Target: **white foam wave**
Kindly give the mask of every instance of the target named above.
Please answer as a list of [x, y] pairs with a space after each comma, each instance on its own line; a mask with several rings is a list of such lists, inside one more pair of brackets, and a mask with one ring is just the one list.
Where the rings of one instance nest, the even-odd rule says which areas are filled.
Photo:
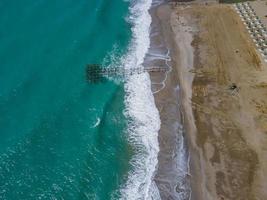
[[[127, 181], [120, 189], [121, 199], [130, 200], [141, 200], [160, 199], [159, 193], [156, 185], [153, 180], [156, 167], [158, 162], [157, 157], [159, 150], [158, 137], [158, 133], [160, 126], [160, 119], [158, 111], [155, 105], [154, 98], [151, 89], [151, 82], [148, 73], [144, 73], [142, 74], [136, 74], [126, 77], [125, 88], [126, 94], [125, 103], [126, 105], [125, 114], [129, 120], [128, 126], [129, 140], [135, 149], [135, 154], [131, 161], [132, 169], [129, 173]], [[152, 3], [152, 0], [133, 0], [130, 10], [129, 20], [132, 25], [132, 32], [133, 36], [129, 50], [123, 59], [122, 64], [127, 69], [132, 68], [141, 67], [150, 44], [149, 32], [151, 21], [151, 17], [148, 11]]]
[[155, 106], [153, 95], [151, 91], [150, 79], [148, 74], [142, 74], [140, 75], [135, 75], [131, 76], [126, 84], [128, 94], [126, 100], [127, 107], [126, 112], [127, 117], [131, 119], [128, 129], [130, 142], [135, 146], [136, 153], [131, 162], [133, 169], [129, 174], [128, 181], [122, 190], [122, 199], [132, 200], [137, 199], [157, 199], [155, 194], [158, 194], [157, 188], [153, 182], [153, 178], [157, 163], [157, 155], [159, 150], [158, 139], [158, 131], [160, 127], [160, 123], [159, 114]]
[[90, 128], [96, 128], [98, 125], [99, 127], [99, 125], [101, 121], [100, 117], [99, 119], [98, 117], [97, 120], [93, 126]]

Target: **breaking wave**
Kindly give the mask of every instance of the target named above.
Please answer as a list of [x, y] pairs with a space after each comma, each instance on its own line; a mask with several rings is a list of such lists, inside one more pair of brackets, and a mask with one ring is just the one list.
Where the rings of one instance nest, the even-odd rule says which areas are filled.
[[[160, 199], [159, 193], [156, 185], [153, 179], [158, 161], [157, 156], [159, 151], [158, 134], [160, 127], [160, 118], [159, 113], [155, 105], [154, 97], [151, 90], [151, 81], [148, 73], [143, 73], [141, 74], [135, 74], [126, 76], [125, 87], [126, 96], [125, 97], [125, 114], [128, 120], [128, 127], [129, 141], [135, 150], [131, 163], [132, 168], [128, 174], [127, 181], [120, 189], [121, 199], [130, 200], [137, 200], [143, 199], [147, 200], [154, 199], [152, 200]], [[132, 26], [132, 39], [127, 53], [122, 60], [122, 66], [126, 69], [141, 67], [150, 44], [149, 31], [151, 22], [151, 18], [149, 11], [153, 0], [132, 0], [130, 10], [130, 15], [128, 19]]]

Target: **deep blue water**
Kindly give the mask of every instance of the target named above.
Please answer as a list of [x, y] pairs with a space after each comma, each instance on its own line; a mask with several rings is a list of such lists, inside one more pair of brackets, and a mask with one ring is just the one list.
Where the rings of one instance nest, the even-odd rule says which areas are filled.
[[0, 4], [0, 199], [16, 200], [20, 199], [110, 199], [112, 195], [116, 198], [121, 184], [125, 181], [125, 177], [129, 169], [129, 160], [131, 156], [131, 149], [127, 141], [126, 125], [123, 113], [124, 107], [124, 89], [123, 85], [111, 81], [100, 84], [89, 84], [86, 79], [86, 63], [101, 63], [110, 64], [115, 54], [115, 59], [125, 53], [131, 36], [130, 26], [125, 19], [128, 15], [129, 3], [123, 0], [26, 0], [22, 1], [2, 0]]

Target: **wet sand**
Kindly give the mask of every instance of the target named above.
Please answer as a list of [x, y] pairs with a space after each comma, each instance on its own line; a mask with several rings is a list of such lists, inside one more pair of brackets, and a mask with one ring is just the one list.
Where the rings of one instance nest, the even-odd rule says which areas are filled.
[[[160, 30], [160, 37], [154, 39], [155, 43], [162, 40], [170, 52], [172, 70], [168, 73], [164, 89], [154, 94], [157, 107], [160, 112], [162, 125], [159, 135], [160, 148], [158, 169], [155, 179], [161, 195], [162, 199], [175, 199], [182, 194], [185, 199], [210, 200], [225, 199], [242, 200], [267, 199], [267, 183], [265, 179], [267, 172], [267, 67], [258, 54], [239, 17], [230, 6], [214, 4], [208, 5], [193, 4], [175, 5], [171, 3], [159, 6], [154, 12], [153, 21], [155, 17]], [[184, 135], [186, 143], [183, 147], [188, 147], [189, 153], [185, 151], [182, 159], [177, 148], [177, 140], [181, 141]], [[164, 74], [151, 74], [152, 82], [156, 83], [162, 81]], [[177, 166], [177, 161], [185, 162], [189, 157], [190, 163], [189, 170], [183, 162], [183, 169]], [[156, 92], [159, 84], [154, 84], [152, 89]], [[189, 180], [192, 191], [192, 194], [188, 188]]]
[[[152, 84], [152, 90], [154, 93], [156, 105], [160, 113], [161, 121], [161, 128], [159, 134], [159, 138], [160, 152], [158, 158], [159, 162], [155, 179], [156, 184], [160, 191], [161, 199], [189, 199], [191, 194], [189, 183], [189, 176], [188, 153], [184, 136], [185, 132], [183, 124], [183, 116], [181, 108], [180, 88], [175, 65], [175, 60], [172, 59], [174, 46], [171, 34], [170, 17], [172, 10], [169, 6], [165, 5], [154, 7], [150, 10], [152, 16], [151, 35], [151, 46], [145, 60], [145, 65], [155, 65], [169, 68], [168, 73], [150, 73]], [[156, 58], [156, 55], [160, 55], [160, 58]], [[191, 41], [188, 44], [190, 45]]]

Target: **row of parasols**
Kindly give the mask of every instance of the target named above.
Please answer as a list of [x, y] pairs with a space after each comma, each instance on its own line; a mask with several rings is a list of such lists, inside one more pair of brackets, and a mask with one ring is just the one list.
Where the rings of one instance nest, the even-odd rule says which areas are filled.
[[258, 48], [258, 49], [262, 55], [265, 61], [267, 62], [267, 29], [256, 14], [255, 10], [253, 9], [249, 3], [250, 2], [243, 2], [245, 3], [240, 3], [234, 4], [234, 6], [237, 12], [240, 16], [252, 38]]

